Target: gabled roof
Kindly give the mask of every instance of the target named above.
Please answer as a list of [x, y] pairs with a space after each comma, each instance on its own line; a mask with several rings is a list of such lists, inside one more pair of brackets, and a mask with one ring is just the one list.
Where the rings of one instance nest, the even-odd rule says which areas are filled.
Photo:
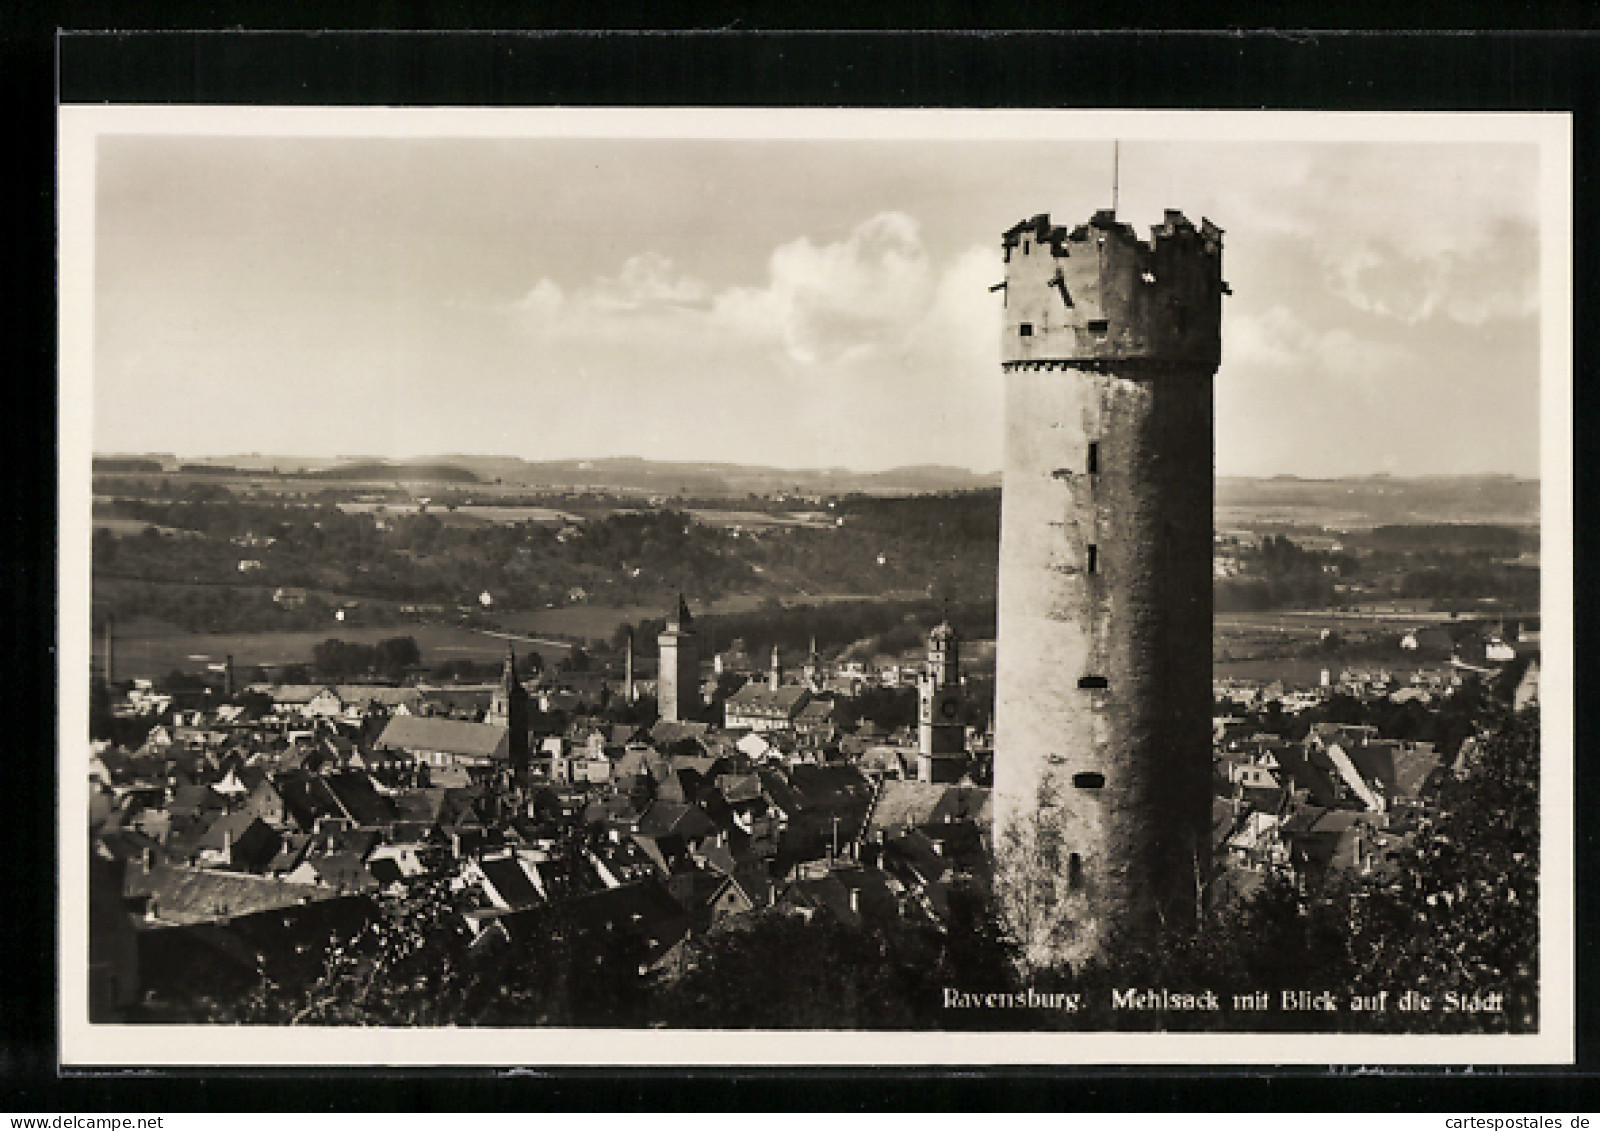
[[262, 911], [298, 906], [302, 903], [328, 897], [320, 889], [273, 879], [225, 871], [162, 866], [145, 873], [138, 869], [129, 869], [124, 875], [124, 894], [130, 897], [155, 896], [155, 917], [158, 922], [179, 924], [200, 923]]
[[901, 829], [959, 820], [983, 822], [992, 816], [991, 790], [982, 787], [920, 782], [905, 780], [885, 779], [881, 785], [867, 823], [868, 832], [890, 832]]
[[353, 852], [338, 852], [319, 856], [308, 857], [306, 861], [315, 872], [318, 879], [324, 885], [346, 892], [358, 892], [370, 890], [378, 886], [376, 879], [372, 876], [359, 856]]
[[390, 719], [376, 743], [378, 747], [486, 758], [507, 758], [509, 754], [509, 731], [505, 725], [421, 716], [401, 715]]
[[447, 792], [444, 788], [405, 789], [392, 798], [398, 820], [431, 825], [438, 822]]
[[655, 835], [636, 833], [632, 835], [634, 842], [656, 867], [664, 878], [677, 874], [695, 871], [697, 866], [682, 835], [674, 833]]
[[698, 839], [712, 834], [717, 831], [712, 821], [697, 807], [659, 799], [639, 818], [638, 831], [646, 835], [657, 836], [675, 832], [687, 839]]
[[305, 773], [279, 775], [274, 783], [285, 809], [302, 829], [311, 831], [319, 818], [351, 819], [342, 804], [323, 778]]
[[[690, 919], [659, 881], [651, 880], [585, 894], [564, 902], [560, 912], [573, 926], [580, 946], [588, 940], [623, 935], [637, 940], [643, 946], [645, 963], [654, 965], [685, 937], [690, 928]], [[535, 907], [523, 911], [504, 914], [494, 921], [511, 941], [539, 939], [553, 910], [546, 907]]]
[[304, 705], [309, 703], [325, 692], [332, 692], [328, 685], [316, 684], [284, 684], [270, 686], [266, 690], [273, 700], [274, 704], [284, 706]]
[[397, 808], [391, 799], [377, 792], [370, 777], [362, 771], [348, 771], [328, 776], [326, 780], [329, 788], [336, 796], [344, 810], [360, 825], [369, 826], [392, 822], [397, 817]]
[[[898, 914], [898, 902], [883, 873], [872, 869], [851, 868], [832, 871], [823, 879], [798, 881], [790, 887], [781, 902], [796, 906], [824, 910], [845, 925], [858, 926], [865, 921], [893, 920]], [[851, 892], [856, 893], [857, 910], [851, 907]]]
[[663, 719], [656, 722], [650, 729], [650, 739], [659, 746], [664, 747], [686, 739], [701, 739], [709, 732], [709, 725], [701, 722], [683, 721], [676, 722]]
[[480, 860], [477, 865], [482, 872], [486, 883], [492, 886], [499, 899], [511, 909], [526, 907], [542, 902], [540, 894], [518, 860], [514, 856]]
[[818, 723], [830, 720], [834, 711], [835, 704], [830, 700], [814, 698], [805, 704], [798, 715], [796, 721], [806, 723]]
[[214, 821], [198, 843], [198, 847], [219, 852], [231, 851], [230, 865], [237, 870], [262, 873], [277, 854], [282, 842], [280, 836], [260, 819], [244, 810], [221, 816]]
[[1317, 806], [1330, 808], [1338, 805], [1338, 795], [1329, 771], [1314, 764], [1309, 760], [1304, 747], [1297, 744], [1288, 744], [1274, 751], [1282, 771], [1280, 781], [1285, 774], [1298, 786], [1309, 791], [1311, 802]]
[[752, 681], [733, 694], [726, 702], [726, 712], [764, 716], [793, 718], [809, 700], [810, 689], [802, 685], [784, 685], [774, 690], [764, 682]]
[[1394, 753], [1394, 766], [1395, 780], [1393, 790], [1394, 796], [1407, 799], [1414, 799], [1441, 762], [1440, 753], [1432, 743], [1401, 743]]
[[764, 799], [760, 776], [753, 772], [740, 774], [719, 774], [715, 780], [716, 787], [730, 804], [747, 801]]
[[366, 685], [338, 685], [333, 688], [334, 693], [343, 705], [349, 708], [369, 709], [375, 706], [393, 708], [405, 704], [409, 709], [421, 703], [423, 695], [420, 689], [413, 687], [397, 687]]

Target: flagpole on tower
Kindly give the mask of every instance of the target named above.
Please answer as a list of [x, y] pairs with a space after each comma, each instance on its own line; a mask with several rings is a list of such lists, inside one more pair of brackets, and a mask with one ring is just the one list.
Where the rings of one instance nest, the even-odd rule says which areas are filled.
[[1114, 139], [1112, 202], [1112, 213], [1115, 217], [1118, 207], [1120, 151], [1120, 139]]

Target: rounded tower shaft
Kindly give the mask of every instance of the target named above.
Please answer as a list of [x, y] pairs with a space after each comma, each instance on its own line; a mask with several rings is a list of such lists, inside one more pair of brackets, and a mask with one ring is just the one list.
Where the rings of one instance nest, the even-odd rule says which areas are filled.
[[1076, 963], [1103, 953], [1115, 933], [1193, 916], [1209, 865], [1210, 710], [1213, 465], [1212, 378], [1220, 357], [1221, 231], [1169, 211], [1147, 244], [1107, 211], [1069, 232], [1041, 215], [1006, 232], [1002, 358], [1006, 390], [996, 697], [995, 796], [1001, 900], [1031, 962]]

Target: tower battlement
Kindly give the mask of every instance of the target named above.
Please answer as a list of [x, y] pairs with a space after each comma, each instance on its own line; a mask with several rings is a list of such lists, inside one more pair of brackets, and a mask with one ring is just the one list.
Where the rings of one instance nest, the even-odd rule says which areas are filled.
[[1071, 229], [1053, 224], [1045, 213], [1011, 227], [1001, 238], [1006, 264], [1001, 361], [1006, 368], [1136, 362], [1218, 365], [1220, 358], [1221, 297], [1228, 290], [1221, 277], [1221, 230], [1204, 218], [1198, 228], [1180, 212], [1169, 209], [1147, 243], [1109, 211], [1096, 212], [1090, 221]]

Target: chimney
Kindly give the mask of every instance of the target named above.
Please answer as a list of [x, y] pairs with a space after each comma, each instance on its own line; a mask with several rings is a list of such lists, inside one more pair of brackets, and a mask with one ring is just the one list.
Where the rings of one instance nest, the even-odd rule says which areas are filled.
[[232, 828], [224, 830], [224, 842], [223, 851], [224, 863], [231, 866], [233, 862], [232, 851], [233, 839]]
[[635, 703], [634, 666], [634, 637], [633, 628], [629, 625], [626, 636], [625, 667], [625, 701], [630, 704]]
[[859, 901], [859, 889], [852, 887], [849, 891], [849, 903], [850, 911], [855, 914], [859, 914], [860, 910]]
[[782, 674], [781, 663], [778, 645], [774, 644], [772, 651], [769, 680], [769, 689], [775, 692], [781, 687]]

